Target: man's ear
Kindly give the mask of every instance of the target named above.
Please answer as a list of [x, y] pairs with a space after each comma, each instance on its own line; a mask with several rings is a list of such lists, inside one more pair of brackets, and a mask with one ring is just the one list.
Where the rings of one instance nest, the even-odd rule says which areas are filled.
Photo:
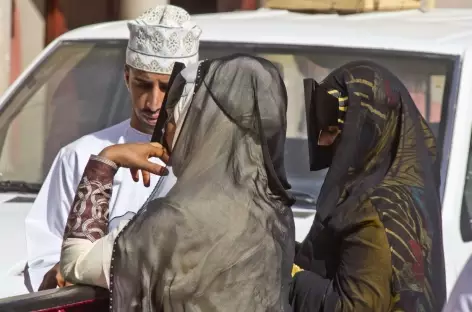
[[125, 83], [128, 89], [129, 91], [130, 89], [129, 83], [130, 73], [130, 69], [128, 65], [126, 64], [124, 68], [124, 77]]

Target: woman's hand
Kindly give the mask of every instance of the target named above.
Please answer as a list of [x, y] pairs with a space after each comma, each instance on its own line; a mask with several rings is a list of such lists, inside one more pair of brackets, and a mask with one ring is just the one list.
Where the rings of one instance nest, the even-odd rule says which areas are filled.
[[167, 164], [169, 160], [169, 156], [165, 148], [160, 143], [128, 143], [124, 144], [118, 144], [110, 146], [104, 149], [99, 155], [112, 161], [121, 167], [129, 168], [131, 172], [134, 181], [139, 182], [139, 171], [141, 171], [143, 178], [143, 183], [147, 188], [150, 184], [150, 173], [162, 176], [168, 175], [168, 170], [164, 167], [149, 161], [149, 158], [155, 157], [160, 158], [163, 162]]

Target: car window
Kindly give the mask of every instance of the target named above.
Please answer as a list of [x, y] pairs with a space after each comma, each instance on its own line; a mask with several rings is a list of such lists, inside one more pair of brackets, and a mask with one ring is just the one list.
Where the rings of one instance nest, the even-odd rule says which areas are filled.
[[[127, 41], [103, 41], [80, 41], [64, 42], [45, 59], [5, 105], [0, 114], [0, 179], [42, 184], [55, 156], [61, 147], [84, 135], [113, 125], [129, 117], [131, 112], [129, 96], [123, 78], [123, 69]], [[310, 172], [309, 168], [302, 78], [311, 77], [320, 81], [333, 69], [352, 60], [367, 59], [379, 62], [397, 74], [407, 86], [420, 110], [434, 130], [436, 135], [441, 136], [438, 125], [442, 119], [441, 112], [444, 100], [450, 61], [446, 59], [417, 56], [399, 56], [392, 53], [376, 54], [369, 50], [346, 50], [341, 48], [332, 50], [281, 47], [259, 48], [243, 46], [217, 45], [202, 42], [200, 52], [201, 59], [213, 58], [238, 52], [253, 54], [269, 59], [280, 69], [287, 87], [288, 97], [288, 121], [285, 160], [286, 171], [294, 192], [316, 199], [327, 171]]]
[[123, 73], [126, 43], [102, 42], [91, 43], [79, 42], [61, 44], [34, 72], [5, 106], [0, 115], [0, 135], [1, 141], [0, 172], [2, 180], [11, 180], [32, 183], [42, 183], [59, 149], [83, 135], [99, 130], [117, 123], [130, 116], [129, 96], [123, 78]]

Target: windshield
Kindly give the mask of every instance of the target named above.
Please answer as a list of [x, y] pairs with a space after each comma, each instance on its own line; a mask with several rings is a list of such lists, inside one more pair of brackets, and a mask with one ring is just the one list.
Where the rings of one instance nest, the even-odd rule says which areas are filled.
[[[70, 42], [60, 45], [34, 72], [9, 101], [0, 115], [0, 143], [1, 147], [0, 170], [2, 180], [12, 180], [33, 183], [42, 183], [55, 156], [61, 147], [84, 135], [115, 124], [129, 117], [130, 113], [129, 97], [123, 78], [126, 41], [101, 41], [97, 42]], [[302, 47], [243, 48], [236, 46], [225, 46], [202, 43], [200, 53], [201, 59], [212, 58], [237, 52], [254, 54], [269, 59], [277, 65], [282, 73], [288, 92], [288, 123], [286, 151], [286, 170], [294, 191], [316, 199], [326, 172], [309, 172], [302, 78], [310, 77], [321, 80], [333, 69], [349, 61], [363, 59], [373, 60], [387, 67], [402, 79], [410, 91], [421, 112], [438, 136], [441, 113], [445, 97], [445, 87], [453, 64], [447, 59], [408, 56], [385, 53], [379, 55], [369, 50], [315, 49], [308, 51]]]

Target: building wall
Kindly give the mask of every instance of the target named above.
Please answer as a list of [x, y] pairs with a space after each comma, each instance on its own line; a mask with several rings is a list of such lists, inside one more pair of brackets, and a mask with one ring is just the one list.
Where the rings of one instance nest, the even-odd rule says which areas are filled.
[[[147, 9], [156, 5], [169, 3], [183, 7], [193, 14], [235, 10], [241, 8], [246, 0], [118, 0], [0, 0], [0, 66], [3, 70], [0, 74], [0, 94], [7, 88], [11, 81], [15, 79], [36, 57], [44, 48], [46, 44], [65, 31], [85, 25], [119, 19], [134, 19]], [[12, 21], [10, 12], [15, 1], [18, 22], [15, 28], [15, 38], [10, 37]], [[47, 18], [53, 3], [57, 3], [57, 12], [59, 12], [61, 21], [53, 20], [59, 16], [54, 16], [52, 20]], [[14, 72], [10, 75], [11, 62], [19, 66], [13, 66]], [[13, 39], [17, 41], [13, 45], [14, 53], [10, 53]], [[54, 23], [59, 23], [60, 29], [54, 29]], [[250, 6], [256, 1], [249, 0]]]
[[438, 8], [472, 8], [472, 0], [435, 0], [437, 9]]
[[3, 0], [4, 1], [0, 1], [0, 70], [0, 94], [8, 87], [10, 78], [10, 67], [11, 42], [12, 6], [12, 2]]
[[82, 26], [114, 20], [116, 19], [116, 12], [113, 12], [114, 8], [114, 0], [58, 0], [58, 9], [63, 13], [65, 20], [65, 25], [68, 31]]
[[156, 6], [162, 4], [166, 4], [170, 2], [167, 0], [120, 0], [119, 6], [120, 10], [119, 19], [134, 19], [143, 13], [148, 9]]
[[[0, 74], [0, 94], [18, 74], [26, 68], [44, 48], [46, 42], [47, 26], [47, 3], [55, 2], [51, 0], [0, 0], [0, 66], [2, 70]], [[117, 19], [129, 19], [137, 17], [148, 8], [160, 4], [170, 3], [176, 5], [182, 6], [193, 14], [220, 11], [228, 11], [238, 9], [247, 6], [252, 7], [263, 0], [176, 0], [78, 0], [58, 0], [59, 7], [64, 16], [66, 29], [73, 29], [88, 24]], [[472, 8], [472, 0], [431, 0], [436, 8]], [[15, 29], [14, 39], [11, 37], [12, 29], [12, 18], [11, 11], [15, 1], [18, 23]], [[12, 39], [19, 40], [12, 43]], [[114, 9], [117, 12], [109, 12]], [[17, 61], [19, 66], [15, 65]]]
[[19, 38], [20, 55], [15, 56], [20, 58], [20, 68], [22, 72], [36, 57], [44, 48], [46, 24], [45, 17], [45, 4], [46, 0], [16, 0], [18, 10], [19, 20], [18, 38]]

